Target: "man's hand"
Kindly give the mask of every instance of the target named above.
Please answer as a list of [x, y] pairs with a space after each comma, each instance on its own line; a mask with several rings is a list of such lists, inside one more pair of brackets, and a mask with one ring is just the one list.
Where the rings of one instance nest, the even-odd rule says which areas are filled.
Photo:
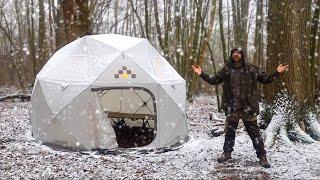
[[277, 71], [281, 74], [283, 73], [288, 69], [289, 65], [285, 65], [281, 64], [277, 67]]
[[194, 72], [198, 75], [200, 75], [202, 71], [200, 66], [198, 65], [192, 65], [192, 68]]

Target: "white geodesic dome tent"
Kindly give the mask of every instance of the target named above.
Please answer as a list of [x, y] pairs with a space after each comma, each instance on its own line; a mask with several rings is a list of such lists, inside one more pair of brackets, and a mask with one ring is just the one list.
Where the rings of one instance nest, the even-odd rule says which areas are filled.
[[100, 35], [87, 35], [68, 44], [55, 53], [37, 75], [31, 98], [31, 115], [32, 133], [35, 138], [44, 142], [70, 147], [85, 149], [106, 148], [114, 148], [118, 146], [115, 133], [108, 115], [113, 113], [146, 115], [154, 118], [153, 123], [155, 134], [153, 141], [144, 147], [160, 147], [172, 145], [188, 137], [186, 118], [186, 85], [185, 81], [166, 60], [157, 51], [146, 39], [112, 34], [104, 34]]

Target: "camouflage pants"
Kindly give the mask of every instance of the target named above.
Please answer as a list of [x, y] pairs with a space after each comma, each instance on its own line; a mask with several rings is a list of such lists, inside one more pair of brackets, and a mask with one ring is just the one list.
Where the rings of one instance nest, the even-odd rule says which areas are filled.
[[264, 148], [264, 145], [263, 140], [259, 131], [259, 128], [257, 124], [257, 120], [256, 116], [250, 117], [248, 116], [244, 113], [240, 111], [240, 112], [233, 113], [228, 116], [227, 116], [225, 128], [225, 140], [223, 150], [227, 152], [232, 152], [233, 150], [234, 145], [235, 141], [235, 132], [237, 128], [240, 119], [243, 121], [245, 128], [251, 139], [254, 147], [256, 151], [257, 157], [259, 158], [263, 156], [266, 156], [266, 152]]

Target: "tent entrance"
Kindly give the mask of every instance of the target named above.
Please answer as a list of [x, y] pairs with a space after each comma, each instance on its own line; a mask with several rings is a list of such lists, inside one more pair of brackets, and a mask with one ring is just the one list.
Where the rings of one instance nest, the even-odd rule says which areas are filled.
[[157, 119], [155, 99], [154, 95], [146, 88], [136, 87], [109, 87], [104, 88], [97, 88], [93, 90], [97, 92], [101, 107], [106, 115], [106, 119], [110, 121], [115, 131], [117, 140], [119, 147], [124, 148], [128, 148], [145, 146], [151, 143], [154, 139], [156, 135], [156, 129]]

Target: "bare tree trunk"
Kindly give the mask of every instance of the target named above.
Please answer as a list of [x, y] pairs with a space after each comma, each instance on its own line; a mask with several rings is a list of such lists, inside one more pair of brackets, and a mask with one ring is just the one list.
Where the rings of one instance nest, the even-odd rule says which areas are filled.
[[263, 53], [263, 37], [262, 28], [263, 10], [263, 0], [259, 1], [257, 1], [256, 20], [255, 39], [254, 42], [255, 49], [253, 62], [261, 68], [262, 68], [262, 60], [261, 60]]
[[182, 45], [181, 40], [181, 36], [182, 32], [181, 23], [180, 6], [180, 0], [176, 0], [174, 4], [174, 8], [176, 13], [174, 20], [175, 31], [174, 34], [175, 37], [174, 38], [176, 53], [173, 54], [176, 56], [174, 56], [176, 63], [176, 68], [178, 71], [179, 72], [183, 72], [181, 71], [182, 65], [182, 57], [180, 53]]
[[114, 5], [114, 17], [115, 21], [114, 24], [114, 33], [117, 34], [118, 26], [118, 20], [119, 6], [119, 1], [117, 0], [115, 0]]
[[[316, 78], [315, 81], [315, 99], [316, 103], [320, 108], [320, 38], [318, 38], [317, 43], [317, 47], [316, 54], [317, 52], [316, 61], [316, 74], [317, 74], [315, 78]], [[320, 32], [318, 29], [318, 34], [317, 32], [318, 37], [320, 36]]]
[[[208, 54], [208, 48], [209, 50], [208, 43], [211, 42], [213, 28], [214, 24], [216, 8], [216, 2], [214, 1], [210, 2], [212, 3], [210, 7], [210, 16], [208, 27], [206, 31], [205, 32], [205, 36], [201, 47], [200, 50], [199, 54], [200, 54], [198, 59], [197, 62], [200, 66], [204, 64], [205, 60], [205, 55]], [[202, 19], [202, 23], [204, 23], [203, 21]]]
[[[190, 59], [191, 63], [193, 64], [197, 62], [196, 58], [198, 53], [199, 41], [200, 41], [199, 38], [201, 22], [202, 10], [202, 4], [203, 6], [202, 0], [198, 0], [200, 1], [196, 1], [196, 15], [195, 28], [194, 37], [193, 35], [192, 49], [191, 53], [192, 59]], [[193, 72], [192, 77], [190, 83], [190, 85], [188, 91], [188, 99], [191, 99], [193, 93], [196, 87], [195, 88], [197, 81], [197, 77]]]
[[163, 39], [160, 25], [159, 16], [157, 0], [153, 0], [154, 9], [155, 13], [154, 16], [155, 14], [155, 23], [157, 31], [157, 35], [159, 43], [161, 48], [164, 53], [164, 56], [168, 56], [168, 51], [166, 47], [164, 41], [164, 37]]
[[289, 129], [291, 139], [296, 139], [308, 143], [315, 142], [312, 138], [302, 130], [307, 125], [307, 129], [312, 129], [315, 134], [320, 134], [320, 130], [313, 128], [314, 123], [320, 125], [314, 117], [313, 106], [314, 108], [313, 97], [314, 97], [311, 77], [309, 63], [306, 59], [308, 59], [310, 51], [310, 27], [309, 23], [311, 19], [311, 0], [306, 1], [276, 0], [270, 0], [269, 5], [268, 38], [267, 55], [269, 58], [267, 64], [267, 71], [271, 72], [275, 70], [279, 63], [284, 63], [289, 64], [290, 69], [286, 74], [281, 77], [282, 82], [275, 82], [270, 85], [265, 86], [265, 91], [267, 104], [271, 106], [272, 114], [271, 120], [266, 130], [266, 143], [268, 147], [273, 144], [275, 137], [280, 132], [280, 138], [288, 140], [286, 133], [281, 133]]
[[33, 0], [31, 0], [31, 14], [30, 11], [30, 5], [28, 1], [24, 1], [26, 2], [27, 11], [26, 9], [26, 14], [28, 23], [27, 27], [28, 35], [28, 43], [30, 51], [30, 58], [32, 62], [33, 76], [35, 78], [38, 72], [38, 68], [36, 54], [35, 40], [34, 27], [34, 20], [32, 14], [34, 13]]
[[43, 0], [39, 0], [39, 28], [38, 32], [39, 40], [39, 45], [38, 50], [39, 50], [38, 54], [39, 56], [38, 60], [39, 68], [40, 70], [44, 64], [45, 64], [48, 52], [47, 54], [47, 51], [46, 34], [45, 17], [44, 2]]
[[[263, 35], [262, 31], [263, 31], [262, 27], [263, 15], [263, 0], [259, 0], [261, 1], [257, 1], [256, 7], [257, 5], [256, 12], [256, 22], [255, 35], [254, 44], [255, 50], [254, 52], [253, 63], [259, 67], [259, 68], [263, 68], [263, 59], [262, 61], [263, 55]], [[261, 95], [263, 92], [263, 88], [261, 84], [258, 84], [258, 89]]]
[[229, 52], [232, 44], [231, 40], [231, 36], [230, 21], [230, 13], [229, 0], [227, 0], [227, 36], [228, 34], [227, 39], [227, 51], [225, 52]]
[[222, 7], [222, 0], [219, 0], [219, 18], [220, 30], [220, 34], [222, 46], [222, 51], [224, 62], [225, 63], [226, 63], [228, 58], [227, 59], [226, 46], [224, 32], [223, 20]]
[[234, 39], [234, 46], [239, 46], [239, 34], [238, 36], [239, 32], [238, 22], [237, 15], [237, 11], [236, 7], [237, 7], [235, 0], [231, 0], [232, 10], [233, 27]]
[[[58, 7], [54, 7], [54, 3], [52, 4], [53, 6], [53, 14], [55, 25], [55, 39], [56, 49], [60, 49], [65, 43], [65, 35], [63, 19], [63, 14], [62, 1], [64, 0], [58, 0]], [[57, 9], [56, 11], [54, 10]]]
[[74, 0], [62, 0], [61, 5], [63, 13], [64, 31], [65, 35], [64, 38], [66, 42], [67, 44], [75, 39], [76, 39], [76, 15], [75, 4]]
[[[187, 40], [188, 32], [187, 28], [182, 28], [182, 30], [181, 39], [183, 40], [181, 44], [182, 46], [183, 57], [182, 55], [183, 62], [182, 64], [181, 71], [182, 77], [186, 78], [188, 74], [187, 72], [188, 66], [188, 47]], [[182, 20], [181, 25], [183, 27], [188, 27], [188, 19], [186, 18], [187, 10], [187, 0], [183, 0], [183, 4], [181, 16], [182, 17], [181, 22]]]
[[[316, 57], [317, 43], [319, 20], [320, 9], [319, 8], [320, 4], [320, 0], [317, 0], [316, 3], [316, 8], [313, 15], [312, 20], [311, 30], [310, 43], [310, 58], [311, 56], [310, 63], [310, 71], [311, 83], [312, 87], [311, 90], [315, 92], [313, 92], [311, 93], [315, 95], [314, 99], [315, 101], [317, 96], [316, 93], [316, 88], [317, 70]], [[319, 44], [318, 45], [319, 47]]]
[[148, 1], [146, 0], [144, 0], [145, 12], [145, 27], [146, 37], [149, 41], [150, 39], [149, 24], [149, 20], [148, 5]]
[[[276, 93], [280, 92], [281, 89], [286, 88], [290, 93], [295, 96], [298, 102], [302, 104], [306, 101], [310, 102], [313, 98], [312, 91], [312, 85], [309, 70], [308, 61], [304, 61], [304, 59], [308, 59], [310, 50], [309, 42], [310, 41], [303, 37], [309, 37], [310, 33], [307, 22], [308, 22], [310, 15], [310, 1], [306, 2], [299, 2], [299, 3], [288, 0], [276, 1], [278, 0], [270, 0], [269, 6], [269, 18], [270, 20], [268, 24], [268, 47], [267, 55], [269, 58], [267, 64], [267, 71], [270, 72], [275, 71], [280, 62], [289, 64], [290, 70], [282, 78], [284, 81], [284, 86], [279, 86], [279, 84], [275, 83], [265, 86], [267, 90], [266, 93], [268, 102], [272, 102]], [[299, 14], [290, 14], [295, 11], [299, 12]], [[305, 11], [300, 11], [301, 8], [305, 8]], [[306, 90], [310, 90], [310, 92], [306, 94]], [[295, 26], [290, 25], [295, 23]]]
[[242, 47], [246, 52], [247, 47], [248, 35], [247, 31], [248, 13], [249, 6], [250, 0], [232, 0], [232, 6], [233, 16], [232, 14], [233, 20], [233, 28], [234, 32], [235, 46], [238, 47]]
[[135, 8], [132, 0], [129, 0], [131, 7], [138, 20], [140, 27], [140, 28], [142, 35], [143, 38], [146, 38], [145, 31], [144, 33], [144, 28], [142, 22], [142, 21], [138, 13], [136, 8]]
[[[209, 42], [208, 41], [207, 45], [209, 49], [210, 55], [210, 57], [212, 64], [214, 72], [214, 75], [217, 71], [215, 64], [215, 61], [213, 55], [212, 49]], [[215, 85], [215, 90], [217, 101], [218, 108], [218, 112], [221, 112], [222, 111], [220, 98], [219, 95], [219, 86], [217, 85]]]
[[241, 36], [240, 40], [240, 44], [241, 46], [245, 51], [245, 53], [247, 49], [248, 35], [247, 27], [248, 21], [248, 12], [250, 0], [241, 0], [241, 13], [240, 17], [241, 25], [241, 32], [240, 36]]
[[23, 23], [21, 17], [21, 3], [19, 0], [15, 0], [14, 3], [14, 8], [16, 17], [16, 21], [18, 26], [18, 39], [16, 47], [16, 57], [15, 55], [13, 60], [12, 58], [12, 65], [16, 68], [18, 77], [19, 79], [19, 85], [23, 90], [28, 82], [28, 71], [26, 67], [24, 65], [25, 62], [23, 48], [23, 39], [24, 31], [25, 27], [23, 27]]
[[51, 12], [55, 11], [53, 9], [54, 7], [53, 2], [54, 4], [53, 0], [49, 0], [48, 2], [49, 6], [49, 38], [50, 36], [49, 41], [49, 56], [51, 56], [55, 48], [53, 39], [54, 37], [54, 32], [53, 34], [54, 28], [54, 22], [53, 13]]
[[90, 34], [91, 32], [91, 22], [92, 22], [91, 18], [91, 14], [89, 4], [89, 0], [76, 0], [77, 8], [77, 21], [78, 19], [77, 26], [77, 37], [80, 37], [86, 34]]
[[169, 54], [164, 54], [164, 55], [170, 63], [172, 63], [172, 59], [170, 57], [169, 40], [169, 33], [172, 31], [171, 26], [171, 11], [172, 1], [170, 0], [168, 1], [164, 1], [166, 9], [164, 12], [164, 25], [165, 29], [164, 38], [164, 45], [167, 50], [167, 53]]

